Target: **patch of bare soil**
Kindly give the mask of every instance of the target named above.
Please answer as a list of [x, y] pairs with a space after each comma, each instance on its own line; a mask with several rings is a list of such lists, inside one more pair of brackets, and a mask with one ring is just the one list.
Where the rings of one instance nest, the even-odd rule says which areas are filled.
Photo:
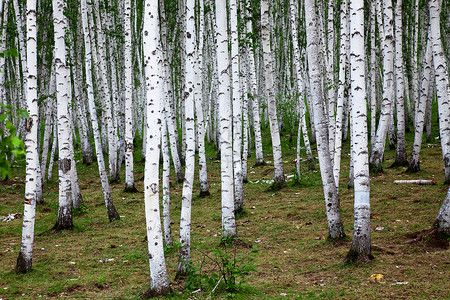
[[405, 244], [411, 244], [420, 245], [427, 248], [431, 250], [447, 250], [449, 247], [449, 241], [448, 241], [440, 236], [435, 228], [432, 228], [406, 234], [407, 240], [402, 243]]

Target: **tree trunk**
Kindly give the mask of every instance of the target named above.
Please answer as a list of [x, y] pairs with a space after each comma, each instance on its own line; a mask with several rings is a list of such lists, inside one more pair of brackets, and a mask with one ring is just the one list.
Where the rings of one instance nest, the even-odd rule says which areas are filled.
[[274, 185], [277, 185], [281, 187], [285, 185], [284, 169], [282, 157], [280, 135], [277, 116], [276, 98], [273, 81], [274, 72], [273, 69], [273, 64], [271, 54], [270, 36], [269, 13], [269, 7], [268, 0], [261, 0], [261, 30], [265, 77], [266, 81], [266, 87], [268, 95], [268, 112], [273, 152], [273, 159], [275, 172], [274, 179]]
[[313, 0], [307, 0], [305, 3], [305, 14], [308, 62], [309, 70], [312, 102], [314, 103], [314, 123], [316, 128], [317, 146], [322, 180], [324, 191], [325, 200], [328, 223], [329, 237], [333, 239], [339, 239], [345, 236], [344, 230], [340, 214], [340, 207], [338, 194], [334, 180], [327, 135], [328, 130], [327, 125], [327, 121], [323, 104], [323, 95], [321, 82], [322, 76], [318, 59], [318, 46], [317, 19], [315, 9], [315, 5]]
[[225, 14], [226, 10], [226, 2], [221, 0], [216, 0], [216, 18], [217, 54], [218, 74], [219, 78], [218, 105], [219, 116], [220, 140], [221, 169], [222, 221], [222, 237], [227, 238], [237, 236], [236, 230], [233, 183], [233, 164], [232, 133], [232, 119], [230, 87], [230, 76], [229, 71], [230, 67], [228, 47], [227, 24], [227, 19]]
[[397, 125], [397, 139], [396, 156], [394, 164], [396, 166], [404, 166], [408, 164], [406, 153], [405, 126], [405, 110], [404, 106], [405, 102], [404, 92], [405, 88], [403, 76], [404, 76], [403, 67], [403, 54], [402, 45], [403, 47], [402, 39], [403, 41], [402, 33], [403, 29], [402, 22], [402, 4], [403, 0], [397, 0], [395, 11], [395, 50], [396, 52], [395, 57], [396, 93]]
[[443, 50], [440, 31], [440, 17], [442, 2], [442, 0], [429, 0], [430, 20], [430, 32], [432, 47], [433, 60], [435, 73], [436, 91], [438, 105], [439, 123], [439, 128], [445, 175], [444, 184], [450, 184], [450, 91], [448, 63]]
[[27, 67], [28, 71], [27, 100], [27, 110], [29, 117], [26, 121], [26, 134], [25, 138], [26, 160], [25, 196], [21, 246], [15, 269], [16, 272], [25, 273], [31, 271], [32, 267], [32, 263], [34, 240], [34, 229], [36, 206], [36, 198], [37, 170], [39, 162], [38, 158], [37, 139], [38, 110], [37, 87], [37, 37], [36, 14], [36, 1], [32, 0], [28, 0], [27, 3]]
[[195, 23], [194, 10], [195, 5], [194, 0], [188, 0], [186, 4], [186, 30], [185, 34], [186, 58], [185, 66], [186, 70], [185, 83], [184, 85], [185, 89], [184, 93], [185, 97], [184, 103], [185, 113], [185, 123], [183, 126], [186, 132], [185, 171], [185, 177], [183, 185], [181, 214], [180, 225], [180, 241], [181, 245], [179, 251], [179, 260], [177, 268], [177, 276], [185, 276], [190, 259], [190, 253], [191, 217], [192, 195], [195, 167], [195, 128], [194, 115], [195, 117], [194, 95], [196, 87], [195, 84], [195, 67], [197, 55]]
[[133, 155], [134, 151], [133, 140], [133, 100], [132, 98], [133, 82], [132, 53], [131, 21], [131, 0], [125, 0], [124, 4], [125, 8], [124, 25], [125, 43], [124, 47], [125, 95], [125, 192], [135, 193], [137, 190], [134, 184], [134, 160]]
[[161, 71], [163, 66], [162, 61], [161, 44], [159, 38], [158, 1], [145, 1], [143, 42], [147, 96], [146, 108], [148, 116], [146, 125], [147, 129], [147, 145], [145, 165], [144, 188], [146, 224], [148, 241], [148, 254], [150, 270], [150, 285], [149, 294], [153, 296], [157, 296], [169, 293], [169, 285], [167, 272], [164, 255], [162, 230], [160, 218], [159, 189], [159, 168], [161, 132], [161, 107], [163, 102], [162, 87], [160, 83], [163, 77]]
[[71, 90], [69, 70], [66, 64], [66, 56], [65, 33], [67, 26], [67, 20], [63, 12], [65, 5], [62, 0], [53, 0], [53, 10], [55, 43], [55, 49], [54, 53], [55, 57], [56, 91], [57, 105], [58, 135], [58, 145], [59, 153], [58, 157], [59, 175], [59, 204], [57, 222], [53, 229], [68, 229], [73, 227], [71, 193], [71, 179], [72, 171], [71, 148], [74, 146], [71, 143], [71, 137], [72, 133], [71, 128], [71, 120], [69, 112], [69, 100], [71, 97]]
[[89, 110], [95, 145], [98, 165], [104, 197], [105, 204], [108, 216], [110, 222], [120, 219], [119, 215], [115, 208], [111, 195], [109, 184], [106, 172], [99, 129], [97, 117], [96, 106], [94, 100], [94, 95], [91, 69], [92, 71], [92, 55], [91, 42], [89, 33], [88, 14], [88, 10], [86, 0], [81, 0], [81, 14], [82, 18], [85, 48], [85, 70], [87, 70], [86, 75], [86, 86], [89, 105]]
[[392, 0], [388, 0], [384, 2], [384, 25], [383, 32], [384, 30], [383, 51], [383, 71], [384, 75], [383, 82], [383, 98], [378, 127], [375, 142], [372, 146], [370, 161], [370, 168], [376, 172], [383, 172], [382, 164], [385, 148], [386, 136], [390, 125], [392, 101], [394, 96], [394, 67], [393, 63], [394, 53], [394, 40], [392, 24], [393, 24]]
[[351, 249], [346, 257], [347, 261], [358, 261], [369, 262], [373, 257], [371, 251], [370, 218], [370, 179], [369, 174], [368, 151], [367, 111], [366, 100], [365, 74], [364, 19], [364, 1], [350, 1], [350, 48], [351, 90], [351, 103], [352, 109], [351, 113], [352, 131], [351, 141], [352, 143], [352, 155], [354, 174], [354, 229]]

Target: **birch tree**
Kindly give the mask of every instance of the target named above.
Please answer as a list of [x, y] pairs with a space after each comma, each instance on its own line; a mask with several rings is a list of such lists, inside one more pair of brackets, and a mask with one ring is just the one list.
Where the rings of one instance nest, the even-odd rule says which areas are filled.
[[350, 35], [351, 103], [352, 108], [351, 113], [351, 120], [352, 124], [351, 137], [353, 156], [352, 154], [354, 173], [354, 230], [351, 248], [346, 259], [352, 261], [357, 260], [365, 262], [369, 262], [372, 257], [371, 248], [370, 221], [370, 183], [368, 157], [368, 139], [365, 76], [364, 17], [364, 0], [350, 1]]
[[392, 0], [386, 0], [384, 3], [383, 21], [384, 26], [383, 30], [384, 34], [383, 47], [383, 99], [381, 107], [380, 117], [376, 135], [375, 142], [372, 146], [370, 158], [370, 163], [371, 169], [375, 170], [378, 172], [382, 172], [382, 164], [385, 148], [386, 137], [389, 127], [391, 115], [391, 108], [394, 95], [394, 64], [393, 66], [394, 50], [393, 21], [393, 17]]
[[314, 106], [313, 110], [314, 114], [314, 122], [316, 130], [317, 145], [321, 175], [323, 185], [328, 223], [329, 237], [333, 239], [343, 238], [345, 235], [340, 213], [340, 208], [339, 199], [334, 179], [327, 135], [328, 131], [327, 122], [323, 103], [322, 78], [321, 70], [318, 58], [318, 45], [317, 18], [314, 0], [307, 0], [305, 3], [305, 20], [306, 24], [307, 52], [311, 93], [311, 99]]
[[216, 12], [215, 10], [216, 20], [217, 60], [219, 85], [218, 90], [218, 103], [220, 138], [221, 172], [222, 226], [222, 235], [224, 238], [237, 236], [236, 230], [233, 183], [233, 166], [232, 131], [232, 117], [231, 106], [230, 83], [230, 76], [229, 72], [230, 66], [228, 48], [227, 21], [226, 15], [222, 13], [226, 11], [226, 2], [221, 0], [216, 0]]
[[26, 166], [25, 191], [24, 209], [21, 246], [15, 269], [17, 272], [24, 273], [29, 272], [32, 268], [32, 263], [34, 240], [34, 230], [36, 207], [36, 192], [38, 160], [37, 135], [38, 113], [37, 80], [37, 37], [36, 14], [36, 0], [27, 0], [26, 6], [27, 10], [27, 64], [28, 74], [27, 97], [27, 110], [29, 117], [26, 121], [25, 132]]
[[435, 75], [437, 102], [438, 102], [439, 122], [439, 128], [442, 152], [443, 156], [445, 176], [444, 182], [447, 184], [450, 183], [450, 91], [448, 63], [443, 50], [440, 29], [440, 16], [442, 5], [442, 0], [432, 0], [427, 3], [429, 3], [430, 23], [430, 38], [432, 46], [432, 51]]
[[59, 174], [59, 202], [58, 215], [55, 229], [67, 229], [73, 227], [71, 193], [71, 176], [72, 172], [71, 149], [73, 146], [71, 143], [71, 119], [69, 113], [69, 102], [71, 95], [71, 88], [69, 78], [69, 70], [66, 64], [66, 53], [65, 34], [67, 27], [67, 19], [64, 14], [64, 10], [66, 6], [64, 1], [60, 0], [53, 0], [53, 11], [55, 44], [55, 49], [54, 53], [55, 57], [56, 94], [57, 104], [58, 136], [58, 144], [59, 154], [58, 158]]
[[450, 234], [450, 187], [441, 207], [435, 220], [434, 225], [437, 229], [438, 233], [445, 236], [449, 236]]
[[404, 91], [405, 85], [404, 86], [403, 57], [402, 42], [403, 38], [402, 13], [402, 6], [403, 0], [397, 0], [395, 10], [395, 70], [396, 98], [397, 120], [397, 137], [396, 156], [394, 164], [396, 166], [404, 166], [408, 164], [406, 153], [405, 126], [405, 109], [404, 105], [405, 101]]
[[264, 66], [267, 92], [268, 96], [267, 102], [268, 106], [267, 110], [269, 119], [273, 154], [274, 167], [275, 171], [274, 180], [274, 185], [284, 186], [285, 184], [284, 169], [282, 157], [280, 134], [278, 123], [275, 90], [273, 80], [274, 73], [273, 64], [271, 53], [270, 34], [271, 27], [269, 21], [269, 4], [268, 0], [261, 0], [261, 31], [263, 55]]
[[125, 0], [124, 3], [125, 12], [124, 21], [124, 29], [125, 43], [124, 48], [125, 94], [125, 192], [138, 192], [134, 184], [134, 163], [133, 154], [134, 150], [133, 145], [133, 107], [132, 90], [133, 86], [132, 53], [131, 11], [131, 0]]
[[163, 246], [163, 236], [160, 218], [159, 201], [159, 168], [161, 132], [161, 107], [163, 102], [162, 87], [162, 74], [158, 73], [162, 71], [162, 62], [161, 45], [159, 35], [160, 30], [158, 16], [158, 1], [146, 1], [144, 4], [144, 18], [143, 41], [146, 85], [147, 92], [146, 97], [147, 122], [145, 125], [147, 128], [147, 147], [146, 151], [147, 157], [145, 161], [144, 188], [146, 225], [148, 241], [148, 254], [150, 270], [150, 285], [149, 294], [155, 296], [161, 295], [169, 293], [169, 285]]
[[115, 208], [112, 198], [108, 181], [103, 154], [98, 122], [97, 117], [96, 106], [94, 100], [94, 94], [91, 69], [92, 71], [92, 51], [88, 19], [88, 9], [86, 0], [81, 0], [81, 15], [83, 24], [83, 28], [85, 49], [85, 59], [86, 81], [86, 87], [89, 105], [89, 111], [94, 139], [97, 158], [98, 167], [101, 181], [105, 204], [108, 216], [110, 222], [120, 219], [119, 215]]
[[186, 3], [186, 30], [185, 34], [186, 58], [185, 68], [186, 72], [185, 81], [185, 98], [184, 102], [185, 114], [186, 145], [185, 160], [186, 165], [185, 170], [185, 177], [183, 185], [181, 214], [180, 225], [180, 240], [181, 246], [179, 252], [179, 261], [177, 269], [177, 276], [184, 276], [190, 259], [190, 246], [192, 193], [195, 167], [195, 137], [194, 104], [194, 92], [196, 88], [195, 83], [195, 61], [197, 57], [195, 23], [195, 18], [194, 14], [195, 4], [195, 0], [188, 0]]

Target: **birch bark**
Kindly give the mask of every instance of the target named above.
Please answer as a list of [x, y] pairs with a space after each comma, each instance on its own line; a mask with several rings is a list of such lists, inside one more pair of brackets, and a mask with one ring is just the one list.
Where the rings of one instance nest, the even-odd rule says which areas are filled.
[[396, 156], [394, 164], [396, 166], [404, 166], [408, 164], [406, 153], [405, 126], [405, 98], [404, 93], [405, 87], [404, 83], [403, 60], [403, 54], [402, 45], [403, 37], [402, 30], [403, 32], [402, 19], [402, 6], [403, 0], [397, 0], [395, 10], [395, 74], [396, 78], [395, 82], [396, 86], [396, 94], [397, 126], [397, 139]]
[[392, 1], [388, 0], [383, 3], [385, 4], [383, 16], [384, 24], [383, 32], [384, 30], [384, 35], [383, 64], [384, 71], [383, 86], [383, 98], [378, 127], [375, 142], [372, 146], [372, 149], [370, 157], [370, 168], [378, 172], [383, 172], [382, 164], [385, 148], [386, 137], [389, 127], [392, 102], [394, 94], [394, 67], [393, 63], [394, 51], [394, 40], [392, 24], [393, 24], [393, 16]]
[[67, 229], [73, 227], [72, 210], [71, 196], [72, 192], [71, 187], [72, 162], [71, 157], [71, 134], [72, 136], [71, 125], [72, 121], [69, 114], [69, 102], [71, 95], [71, 88], [69, 78], [69, 70], [66, 64], [66, 54], [65, 33], [67, 26], [67, 20], [64, 14], [64, 10], [66, 6], [64, 1], [60, 0], [53, 0], [53, 14], [55, 42], [55, 49], [54, 53], [55, 57], [56, 96], [57, 102], [58, 138], [58, 145], [59, 153], [58, 157], [59, 175], [59, 204], [57, 222], [53, 229]]
[[146, 108], [148, 116], [146, 125], [147, 129], [147, 147], [146, 151], [147, 155], [145, 162], [144, 188], [146, 224], [148, 241], [148, 254], [150, 270], [150, 285], [149, 294], [153, 296], [163, 295], [169, 293], [169, 285], [163, 246], [163, 236], [160, 218], [159, 201], [159, 166], [161, 139], [161, 107], [163, 102], [162, 87], [161, 81], [163, 77], [161, 73], [162, 67], [162, 60], [161, 45], [159, 35], [160, 30], [158, 16], [158, 1], [146, 1], [144, 4], [144, 21], [143, 40], [145, 71], [147, 94], [147, 103]]
[[133, 155], [134, 151], [133, 142], [133, 102], [132, 95], [133, 83], [132, 60], [132, 43], [131, 20], [131, 0], [125, 0], [124, 3], [125, 8], [124, 25], [124, 29], [125, 43], [124, 47], [125, 87], [125, 192], [138, 192], [134, 184], [134, 162]]
[[25, 133], [26, 167], [25, 196], [21, 246], [15, 269], [17, 272], [24, 273], [29, 272], [32, 268], [32, 264], [34, 240], [34, 231], [36, 204], [36, 192], [38, 160], [37, 137], [38, 111], [37, 86], [37, 37], [36, 14], [36, 0], [27, 0], [27, 67], [28, 71], [27, 100], [27, 110], [29, 117], [26, 121]]
[[195, 4], [195, 0], [187, 0], [185, 8], [186, 25], [185, 40], [185, 58], [186, 81], [184, 85], [185, 89], [184, 93], [185, 97], [184, 103], [185, 113], [185, 119], [186, 143], [185, 160], [186, 164], [182, 195], [182, 203], [180, 225], [180, 240], [181, 246], [179, 250], [179, 260], [177, 270], [177, 276], [182, 276], [186, 275], [186, 271], [190, 260], [190, 253], [191, 215], [192, 195], [195, 167], [195, 137], [194, 104], [195, 100], [194, 93], [196, 88], [195, 83], [195, 67], [197, 56], [196, 42], [195, 19], [194, 14]]
[[343, 238], [345, 235], [340, 214], [340, 208], [339, 199], [334, 179], [327, 135], [328, 130], [327, 125], [327, 119], [325, 115], [322, 87], [321, 83], [322, 75], [320, 71], [320, 66], [318, 58], [318, 44], [317, 19], [314, 0], [305, 0], [305, 7], [306, 36], [307, 40], [307, 55], [309, 67], [309, 73], [312, 101], [314, 105], [314, 122], [316, 130], [317, 144], [321, 174], [323, 185], [328, 223], [329, 237], [333, 239]]
[[369, 262], [373, 257], [371, 251], [370, 218], [370, 183], [368, 157], [368, 141], [365, 73], [364, 4], [364, 0], [350, 1], [350, 46], [351, 86], [351, 101], [352, 109], [351, 113], [352, 131], [351, 139], [352, 143], [354, 179], [354, 230], [351, 248], [347, 256], [347, 260]]
[[221, 0], [216, 0], [216, 25], [217, 47], [217, 60], [219, 81], [218, 94], [218, 108], [220, 136], [221, 172], [222, 218], [222, 234], [223, 238], [233, 237], [237, 235], [236, 230], [233, 182], [233, 156], [232, 141], [232, 120], [230, 86], [230, 76], [229, 71], [230, 67], [228, 47], [227, 24], [227, 17], [222, 13], [226, 11], [226, 2]]
[[429, 85], [431, 73], [432, 63], [432, 57], [431, 42], [429, 38], [427, 45], [427, 49], [424, 58], [424, 67], [422, 77], [420, 98], [418, 99], [418, 103], [415, 110], [415, 132], [414, 139], [413, 148], [407, 171], [408, 172], [418, 172], [420, 169], [420, 153], [422, 142], [426, 105], [429, 89]]
[[261, 29], [262, 43], [264, 66], [266, 81], [266, 87], [268, 95], [268, 114], [269, 120], [273, 152], [274, 170], [275, 168], [274, 183], [275, 185], [284, 186], [285, 184], [284, 169], [282, 157], [281, 145], [279, 128], [277, 116], [277, 112], [275, 92], [273, 81], [274, 72], [273, 69], [273, 63], [271, 55], [270, 35], [269, 14], [269, 7], [268, 0], [261, 0]]
[[239, 57], [238, 21], [237, 13], [238, 9], [236, 0], [230, 0], [229, 4], [230, 16], [230, 27], [231, 49], [232, 93], [233, 130], [233, 158], [235, 199], [235, 212], [242, 211], [244, 206], [244, 195], [243, 184], [242, 163], [242, 102], [240, 86]]
[[85, 50], [86, 86], [89, 105], [89, 110], [94, 138], [96, 152], [99, 171], [107, 214], [110, 222], [120, 219], [119, 215], [115, 208], [111, 195], [109, 184], [106, 172], [99, 129], [97, 117], [96, 106], [94, 100], [94, 95], [91, 69], [92, 71], [92, 54], [91, 41], [89, 32], [87, 0], [81, 0], [81, 12], [83, 27]]
[[430, 30], [435, 76], [437, 101], [438, 103], [439, 125], [440, 136], [442, 152], [444, 164], [445, 177], [444, 181], [446, 184], [450, 183], [450, 94], [449, 73], [447, 61], [442, 47], [442, 43], [440, 31], [440, 15], [442, 7], [442, 0], [429, 0], [430, 22]]

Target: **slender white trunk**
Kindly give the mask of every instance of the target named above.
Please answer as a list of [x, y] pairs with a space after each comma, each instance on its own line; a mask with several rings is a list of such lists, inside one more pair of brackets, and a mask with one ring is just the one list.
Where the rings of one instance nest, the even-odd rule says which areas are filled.
[[450, 187], [441, 207], [435, 220], [434, 224], [437, 228], [438, 233], [448, 236], [450, 235]]
[[221, 169], [222, 229], [222, 234], [223, 238], [237, 236], [236, 230], [233, 183], [233, 168], [232, 129], [232, 119], [230, 87], [230, 65], [228, 47], [227, 25], [226, 10], [226, 2], [221, 0], [216, 0], [216, 25], [217, 47], [217, 60], [219, 81], [218, 96], [218, 108], [220, 136]]
[[[257, 166], [264, 165], [263, 150], [262, 145], [261, 122], [259, 102], [259, 96], [257, 92], [257, 82], [256, 78], [257, 70], [255, 66], [255, 56], [256, 50], [253, 45], [248, 53], [248, 58], [249, 66], [248, 66], [250, 78], [250, 94], [252, 95], [251, 102], [253, 117], [253, 127], [255, 138], [255, 165]], [[246, 23], [247, 32], [250, 36], [253, 32], [252, 19], [252, 10], [250, 1], [247, 1], [247, 7], [246, 12], [247, 14]]]
[[440, 30], [440, 16], [442, 5], [442, 0], [430, 0], [429, 2], [430, 18], [430, 30], [434, 67], [435, 72], [436, 92], [438, 105], [439, 121], [439, 127], [442, 152], [444, 164], [445, 177], [444, 181], [446, 184], [450, 183], [450, 94], [449, 73], [447, 61], [442, 46]]
[[415, 111], [415, 134], [413, 148], [407, 172], [416, 172], [420, 170], [420, 153], [422, 142], [426, 105], [429, 89], [429, 85], [431, 73], [432, 63], [432, 57], [431, 42], [429, 38], [428, 42], [427, 47], [424, 58], [424, 67], [422, 77], [420, 98], [418, 100], [418, 104]]
[[164, 242], [164, 246], [172, 246], [173, 242], [171, 230], [170, 211], [170, 157], [168, 141], [167, 132], [167, 124], [166, 120], [162, 120], [162, 132], [161, 136], [162, 142], [163, 169], [162, 179], [163, 201], [163, 214]]
[[205, 147], [205, 126], [202, 101], [203, 103], [203, 88], [202, 84], [203, 66], [203, 43], [204, 35], [203, 37], [204, 20], [203, 1], [200, 2], [199, 20], [200, 18], [198, 33], [198, 43], [195, 61], [195, 88], [194, 92], [195, 102], [195, 109], [197, 128], [197, 147], [199, 155], [199, 171], [200, 193], [200, 197], [209, 196], [209, 187], [207, 175], [207, 169]]
[[53, 12], [55, 43], [55, 65], [56, 87], [57, 110], [58, 130], [58, 145], [59, 153], [58, 157], [59, 173], [59, 200], [58, 217], [54, 229], [65, 229], [73, 227], [71, 193], [71, 176], [72, 172], [71, 149], [73, 146], [71, 143], [71, 120], [69, 112], [69, 103], [71, 96], [71, 90], [69, 70], [66, 64], [66, 56], [65, 33], [67, 26], [67, 20], [63, 12], [66, 4], [61, 0], [53, 0]]
[[100, 19], [99, 2], [94, 0], [94, 7], [93, 11], [95, 14], [96, 19], [97, 49], [98, 55], [97, 55], [101, 82], [98, 86], [100, 90], [100, 93], [103, 97], [103, 111], [106, 125], [106, 129], [108, 144], [110, 181], [115, 183], [118, 179], [117, 152], [117, 133], [113, 117], [111, 99], [111, 91], [108, 79], [107, 66], [106, 43]]
[[266, 87], [268, 95], [268, 115], [270, 124], [270, 128], [273, 152], [273, 159], [275, 172], [274, 179], [274, 184], [281, 186], [285, 185], [284, 169], [282, 157], [280, 134], [278, 125], [276, 101], [273, 80], [274, 71], [273, 70], [273, 63], [271, 55], [270, 35], [269, 14], [269, 9], [268, 0], [261, 0], [261, 25], [262, 45], [264, 62], [264, 66], [266, 82]]
[[371, 168], [379, 172], [382, 172], [382, 164], [385, 148], [386, 137], [389, 127], [391, 116], [391, 108], [394, 95], [394, 67], [393, 63], [394, 53], [394, 38], [392, 25], [393, 23], [392, 0], [386, 0], [384, 3], [385, 6], [384, 11], [384, 38], [383, 45], [384, 43], [383, 56], [383, 71], [384, 75], [383, 82], [383, 98], [378, 127], [375, 142], [372, 146], [370, 161]]
[[405, 101], [405, 97], [404, 92], [405, 88], [404, 81], [403, 62], [402, 39], [403, 41], [402, 33], [403, 29], [402, 22], [402, 6], [403, 0], [397, 0], [395, 11], [395, 52], [396, 50], [395, 58], [396, 92], [397, 124], [397, 139], [396, 158], [394, 164], [398, 166], [404, 166], [408, 164], [406, 152], [405, 127], [405, 109], [404, 105]]
[[133, 98], [132, 100], [133, 85], [132, 49], [131, 12], [131, 0], [125, 0], [124, 32], [125, 38], [124, 52], [125, 82], [125, 192], [138, 192], [134, 184], [134, 162], [133, 155], [134, 151], [133, 142]]
[[332, 163], [334, 161], [335, 143], [335, 136], [336, 132], [335, 127], [335, 108], [336, 104], [335, 93], [334, 70], [333, 71], [334, 63], [334, 47], [335, 42], [334, 35], [334, 7], [336, 0], [329, 0], [328, 3], [327, 35], [327, 59], [326, 72], [327, 76], [326, 81], [326, 85], [328, 105], [329, 139], [329, 146], [331, 158]]
[[341, 36], [340, 38], [339, 71], [337, 103], [337, 107], [335, 129], [336, 136], [335, 137], [335, 145], [333, 166], [333, 170], [336, 187], [339, 191], [340, 168], [342, 149], [343, 125], [344, 110], [346, 79], [346, 68], [348, 59], [347, 52], [347, 43], [349, 39], [349, 23], [348, 19], [349, 13], [349, 0], [344, 0], [341, 4], [340, 18], [341, 18], [340, 32]]
[[230, 14], [230, 27], [231, 47], [232, 95], [233, 127], [233, 158], [234, 180], [234, 184], [235, 192], [234, 196], [235, 202], [235, 211], [243, 210], [244, 202], [243, 177], [242, 172], [242, 158], [241, 160], [242, 152], [242, 102], [240, 86], [239, 57], [238, 26], [238, 20], [237, 13], [238, 9], [236, 0], [230, 0], [229, 4]]
[[186, 133], [185, 172], [185, 177], [183, 185], [181, 214], [180, 225], [180, 240], [181, 246], [179, 252], [180, 255], [177, 270], [177, 276], [185, 275], [190, 259], [190, 254], [191, 214], [192, 194], [195, 166], [195, 144], [194, 97], [194, 92], [197, 87], [195, 85], [195, 60], [197, 59], [196, 50], [196, 37], [194, 11], [195, 0], [188, 0], [186, 4], [186, 30], [185, 34], [186, 58], [186, 64], [185, 89], [184, 93], [185, 97], [184, 103], [185, 113], [185, 122], [184, 126]]
[[[49, 163], [48, 170], [48, 174], [47, 179], [48, 181], [52, 180], [52, 175], [54, 160], [55, 154], [58, 147], [57, 122], [57, 118], [55, 115], [57, 114], [53, 114], [53, 141], [52, 146]], [[54, 105], [54, 108], [56, 108], [56, 103], [52, 105]]]
[[376, 4], [373, 0], [370, 5], [370, 36], [371, 40], [370, 59], [370, 96], [371, 118], [371, 135], [370, 144], [373, 145], [375, 141], [376, 133], [376, 119], [377, 103], [376, 86], [377, 78], [376, 74], [377, 66], [376, 49], [375, 32], [376, 26], [375, 22], [376, 10]]
[[352, 260], [359, 260], [367, 262], [372, 258], [371, 250], [370, 209], [370, 184], [368, 154], [367, 106], [366, 104], [365, 71], [364, 22], [364, 1], [350, 1], [350, 41], [351, 91], [351, 103], [352, 109], [351, 113], [352, 131], [351, 141], [352, 143], [352, 157], [354, 172], [354, 229], [352, 243], [347, 259]]
[[161, 124], [162, 120], [161, 109], [163, 102], [162, 88], [161, 81], [163, 79], [162, 72], [162, 60], [161, 45], [159, 37], [158, 1], [145, 1], [143, 40], [147, 99], [146, 109], [148, 116], [145, 126], [147, 127], [147, 147], [146, 151], [147, 155], [145, 162], [144, 188], [146, 224], [148, 241], [148, 254], [150, 269], [150, 293], [156, 296], [169, 293], [169, 285], [164, 253], [162, 228], [160, 219], [159, 190], [159, 168], [161, 132]]
[[314, 121], [316, 129], [318, 155], [324, 191], [329, 234], [330, 238], [335, 239], [341, 238], [345, 236], [342, 222], [340, 212], [339, 198], [334, 180], [327, 135], [328, 130], [323, 101], [323, 95], [321, 82], [322, 76], [318, 56], [318, 45], [317, 20], [314, 0], [307, 0], [305, 3], [305, 17], [306, 27], [307, 49], [310, 82], [312, 102], [314, 103]]
[[88, 9], [86, 0], [81, 0], [81, 12], [83, 27], [85, 50], [85, 70], [87, 70], [86, 75], [86, 86], [89, 105], [89, 110], [94, 138], [96, 152], [99, 171], [107, 214], [110, 222], [120, 219], [119, 215], [115, 208], [111, 195], [109, 184], [106, 172], [103, 154], [97, 117], [96, 106], [94, 100], [94, 95], [91, 69], [92, 71], [92, 56], [91, 41], [89, 33], [88, 14]]
[[[52, 119], [54, 112], [54, 104], [53, 99], [49, 97], [45, 100], [47, 100], [47, 107], [45, 119], [45, 127], [43, 146], [40, 170], [41, 168], [41, 176], [42, 186], [44, 183], [46, 166], [47, 166], [49, 146], [51, 142], [52, 127]], [[55, 89], [54, 72], [54, 67], [52, 67], [52, 71], [50, 75], [50, 81], [48, 93], [49, 95], [53, 94]]]
[[21, 246], [15, 269], [17, 272], [26, 273], [32, 269], [32, 263], [34, 239], [34, 229], [36, 206], [36, 196], [37, 170], [39, 163], [38, 157], [37, 140], [38, 109], [37, 88], [37, 37], [36, 14], [36, 1], [32, 0], [28, 0], [27, 3], [27, 63], [28, 74], [27, 97], [27, 110], [29, 117], [26, 121], [25, 133], [26, 167], [25, 196]]

